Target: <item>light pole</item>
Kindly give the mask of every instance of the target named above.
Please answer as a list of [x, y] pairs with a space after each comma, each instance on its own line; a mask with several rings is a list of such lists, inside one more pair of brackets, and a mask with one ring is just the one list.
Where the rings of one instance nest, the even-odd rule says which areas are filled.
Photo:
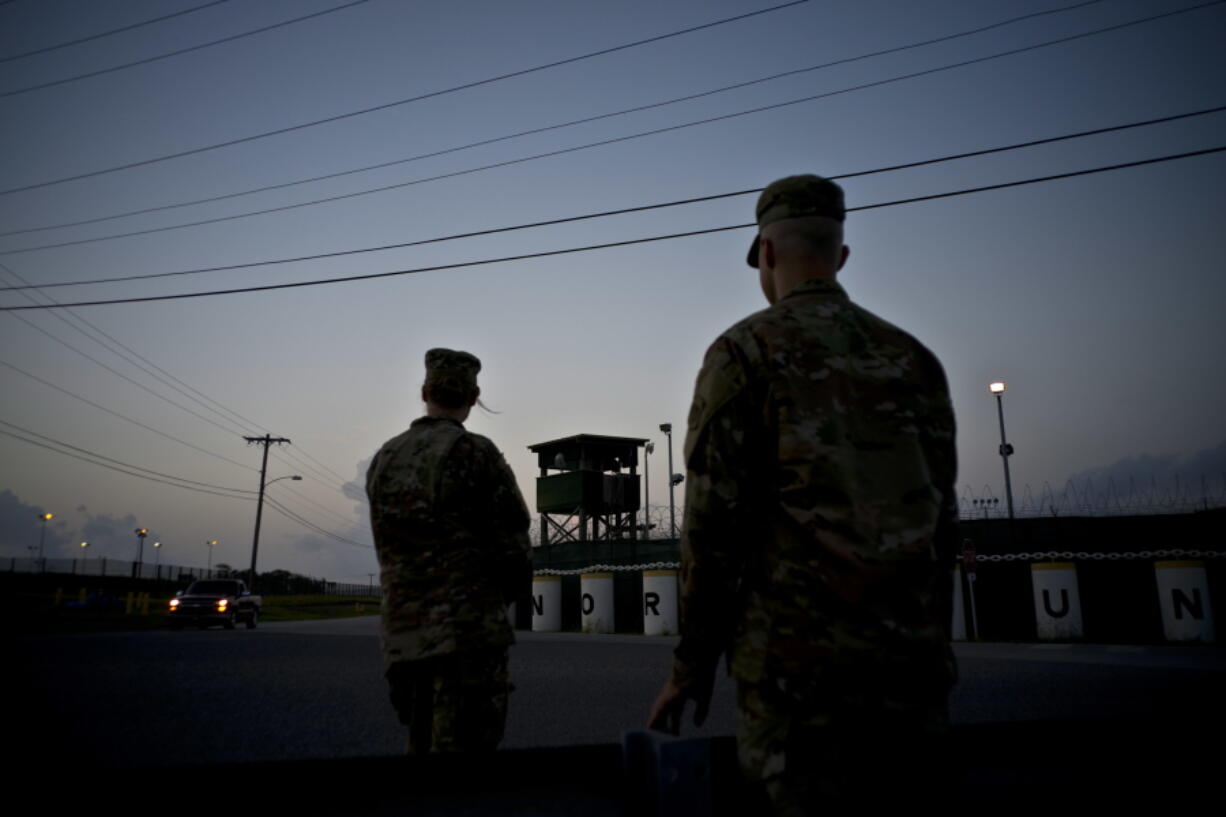
[[82, 559], [82, 574], [86, 573], [86, 558], [87, 549], [91, 543], [83, 541], [78, 545], [81, 549]]
[[208, 549], [208, 565], [207, 570], [211, 575], [211, 561], [213, 548], [219, 544], [218, 540], [207, 540], [206, 545]]
[[137, 528], [134, 531], [138, 538], [138, 557], [133, 568], [133, 578], [139, 578], [143, 561], [143, 544], [145, 539], [148, 534], [148, 530], [144, 528]]
[[[253, 539], [251, 565], [248, 585], [248, 589], [251, 593], [255, 593], [257, 558], [262, 515], [262, 508], [267, 487], [278, 481], [288, 479], [299, 482], [303, 478], [299, 475], [291, 475], [283, 476], [267, 482], [264, 481], [265, 469], [262, 467], [260, 488], [257, 509], [257, 515]], [[267, 456], [267, 447], [264, 449], [264, 465], [266, 468]]]
[[670, 538], [677, 538], [677, 532], [675, 521], [675, 486], [684, 481], [684, 476], [673, 472], [673, 464], [672, 427], [670, 423], [666, 423], [659, 426], [661, 432], [665, 433], [668, 439], [669, 465], [670, 523]]
[[1004, 471], [1006, 499], [1009, 519], [1014, 519], [1014, 510], [1008, 457], [1014, 453], [1013, 446], [1007, 443], [1003, 413], [1003, 403], [1002, 396], [1006, 389], [1005, 383], [1000, 381], [989, 384], [989, 392], [995, 395], [997, 401], [1001, 440], [999, 451], [1002, 458]]
[[648, 441], [645, 445], [644, 470], [644, 539], [650, 539], [650, 531], [651, 527], [650, 516], [649, 468], [649, 455], [654, 452], [654, 442]]
[[38, 552], [38, 560], [41, 570], [45, 573], [45, 562], [44, 555], [45, 535], [47, 522], [55, 516], [48, 512], [39, 514], [38, 517], [42, 522]]

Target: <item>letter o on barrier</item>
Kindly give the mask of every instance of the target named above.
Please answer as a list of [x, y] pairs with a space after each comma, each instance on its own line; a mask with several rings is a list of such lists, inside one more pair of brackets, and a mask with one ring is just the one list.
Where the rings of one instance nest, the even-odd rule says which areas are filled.
[[532, 589], [532, 630], [538, 632], [555, 632], [561, 630], [561, 577], [552, 575], [533, 576]]
[[677, 576], [678, 570], [645, 570], [643, 574], [644, 635], [667, 635], [679, 632]]
[[1077, 577], [1075, 564], [1069, 562], [1033, 563], [1031, 569], [1037, 631], [1038, 638], [1046, 640], [1079, 638], [1084, 635]]
[[581, 574], [580, 586], [581, 600], [581, 615], [582, 631], [590, 633], [614, 633], [614, 606], [613, 573], [609, 572]]
[[1212, 642], [1216, 637], [1209, 593], [1209, 587], [1204, 563], [1199, 561], [1160, 561], [1154, 563], [1165, 637], [1169, 641], [1201, 641]]

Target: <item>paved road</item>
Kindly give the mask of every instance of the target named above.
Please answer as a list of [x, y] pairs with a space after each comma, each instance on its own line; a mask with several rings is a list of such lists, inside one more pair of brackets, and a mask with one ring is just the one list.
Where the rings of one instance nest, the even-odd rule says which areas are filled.
[[[387, 701], [379, 664], [376, 617], [329, 621], [262, 624], [259, 630], [122, 633], [14, 638], [11, 644], [16, 674], [10, 674], [6, 705], [17, 713], [18, 733], [31, 754], [56, 753], [96, 767], [391, 755], [402, 751], [404, 736]], [[1133, 647], [987, 644], [957, 646], [962, 678], [952, 700], [954, 722], [965, 723], [1131, 714], [1193, 716], [1211, 706], [1220, 717], [1220, 695], [1226, 675], [1226, 650], [1203, 647]], [[504, 748], [614, 743], [624, 730], [641, 728], [650, 703], [667, 672], [675, 638], [522, 633], [512, 653], [511, 673], [516, 685]], [[709, 724], [689, 734], [732, 734], [734, 688], [721, 676]]]

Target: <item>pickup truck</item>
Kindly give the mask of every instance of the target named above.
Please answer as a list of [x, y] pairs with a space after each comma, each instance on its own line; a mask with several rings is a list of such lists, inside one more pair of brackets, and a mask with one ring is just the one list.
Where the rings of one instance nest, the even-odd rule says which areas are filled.
[[203, 628], [220, 623], [225, 629], [234, 629], [238, 621], [243, 621], [248, 630], [257, 627], [262, 598], [249, 592], [244, 582], [230, 579], [213, 579], [193, 582], [186, 590], [178, 592], [168, 603], [168, 621], [171, 629], [180, 629], [184, 626], [193, 624]]

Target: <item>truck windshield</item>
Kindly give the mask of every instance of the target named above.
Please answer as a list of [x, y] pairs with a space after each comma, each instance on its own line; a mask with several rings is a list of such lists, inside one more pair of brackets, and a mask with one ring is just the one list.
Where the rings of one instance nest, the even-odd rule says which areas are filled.
[[188, 587], [187, 594], [238, 594], [238, 583], [233, 581], [197, 581]]

